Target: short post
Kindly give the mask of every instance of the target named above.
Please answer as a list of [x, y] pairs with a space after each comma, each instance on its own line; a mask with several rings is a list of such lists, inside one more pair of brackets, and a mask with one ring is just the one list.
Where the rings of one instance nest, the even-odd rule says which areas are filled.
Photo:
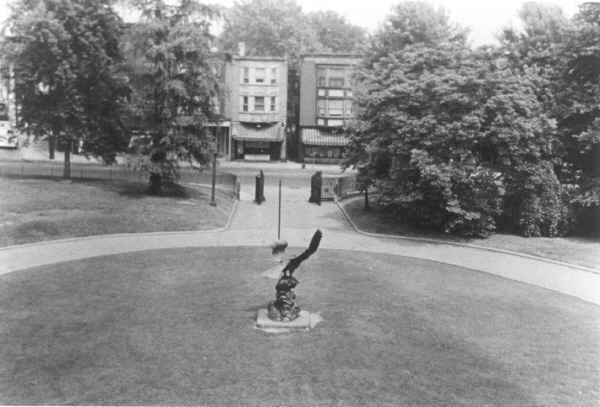
[[216, 206], [215, 195], [216, 174], [216, 164], [217, 152], [213, 153], [212, 172], [212, 180], [211, 197], [210, 206]]
[[281, 230], [281, 195], [282, 183], [281, 179], [279, 180], [278, 195], [278, 240], [282, 239], [281, 238], [280, 234]]

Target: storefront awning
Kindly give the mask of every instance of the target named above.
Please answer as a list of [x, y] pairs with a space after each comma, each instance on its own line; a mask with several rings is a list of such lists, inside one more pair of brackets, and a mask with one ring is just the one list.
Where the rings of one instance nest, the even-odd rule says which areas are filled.
[[240, 123], [235, 123], [232, 127], [232, 136], [235, 140], [252, 141], [281, 142], [283, 139], [283, 129], [280, 123], [269, 125], [261, 125], [260, 127], [253, 125], [247, 125]]
[[332, 134], [318, 129], [310, 128], [301, 129], [301, 137], [302, 143], [306, 145], [319, 146], [346, 146], [348, 143], [348, 139], [346, 135], [340, 134]]

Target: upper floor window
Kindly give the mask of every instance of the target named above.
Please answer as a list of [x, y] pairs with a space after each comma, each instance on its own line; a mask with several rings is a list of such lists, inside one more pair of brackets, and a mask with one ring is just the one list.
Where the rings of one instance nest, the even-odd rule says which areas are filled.
[[318, 100], [317, 103], [318, 115], [321, 116], [325, 116], [327, 111], [326, 104], [326, 100]]
[[258, 83], [265, 83], [265, 68], [255, 68], [255, 82]]
[[271, 84], [276, 84], [277, 82], [277, 68], [271, 68], [271, 80], [270, 78]]
[[343, 114], [343, 101], [339, 100], [329, 100], [328, 103], [328, 114], [331, 116], [342, 116]]
[[327, 71], [328, 70], [320, 68], [322, 69], [317, 69], [317, 85], [320, 87], [325, 87], [327, 83]]
[[243, 67], [243, 83], [249, 83], [249, 67]]
[[243, 96], [242, 99], [242, 111], [244, 112], [248, 112], [249, 109], [248, 100], [249, 99], [248, 96]]
[[330, 76], [328, 81], [328, 85], [329, 87], [340, 88], [344, 87], [344, 77], [342, 76]]
[[265, 97], [261, 96], [255, 96], [254, 99], [254, 111], [264, 112], [265, 110]]
[[276, 98], [275, 96], [271, 96], [270, 99], [270, 110], [271, 112], [275, 112], [277, 110], [276, 107]]

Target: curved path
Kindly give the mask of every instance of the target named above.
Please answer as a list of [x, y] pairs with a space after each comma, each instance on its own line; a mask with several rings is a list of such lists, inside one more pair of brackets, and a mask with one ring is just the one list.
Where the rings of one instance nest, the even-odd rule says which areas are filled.
[[[322, 248], [384, 253], [431, 260], [478, 270], [557, 291], [600, 305], [600, 274], [588, 271], [578, 267], [500, 252], [440, 243], [396, 239], [356, 233], [334, 202], [325, 202], [320, 206], [307, 203], [307, 188], [286, 187], [283, 192], [281, 237], [289, 242], [290, 247], [305, 247], [316, 228], [323, 230]], [[0, 249], [0, 274], [42, 265], [99, 256], [128, 252], [181, 247], [256, 246], [269, 246], [277, 237], [277, 188], [266, 186], [265, 190], [266, 202], [261, 205], [253, 204], [250, 187], [246, 187], [229, 223], [225, 228], [205, 231], [103, 235], [14, 246]]]

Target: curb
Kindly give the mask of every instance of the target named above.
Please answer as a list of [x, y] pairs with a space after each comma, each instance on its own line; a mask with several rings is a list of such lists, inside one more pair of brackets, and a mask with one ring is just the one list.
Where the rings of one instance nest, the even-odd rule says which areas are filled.
[[509, 250], [488, 247], [465, 243], [460, 243], [442, 240], [414, 237], [368, 232], [361, 230], [354, 222], [341, 203], [336, 198], [334, 201], [342, 213], [344, 217], [349, 223], [355, 232], [365, 236], [379, 238], [392, 239], [435, 244], [444, 244], [459, 247], [463, 247], [511, 255], [562, 266], [571, 268], [595, 274], [600, 275], [600, 270], [595, 269], [584, 266], [559, 261], [542, 257]]

